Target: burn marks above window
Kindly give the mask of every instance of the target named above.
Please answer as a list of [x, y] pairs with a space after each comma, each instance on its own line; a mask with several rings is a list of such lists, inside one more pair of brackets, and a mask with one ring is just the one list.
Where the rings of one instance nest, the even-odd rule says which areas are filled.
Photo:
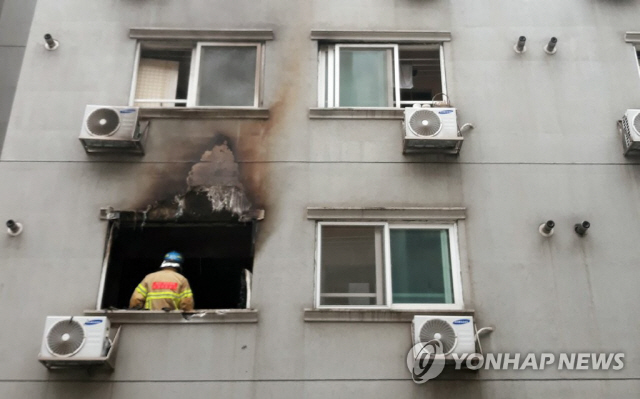
[[156, 222], [193, 222], [197, 223], [208, 222], [243, 222], [255, 220], [261, 220], [264, 216], [264, 211], [255, 207], [256, 194], [245, 187], [244, 181], [251, 178], [244, 175], [237, 160], [231, 140], [226, 135], [218, 134], [213, 137], [213, 145], [210, 150], [205, 151], [198, 162], [193, 165], [183, 181], [184, 189], [166, 187], [166, 181], [158, 181], [158, 185], [162, 185], [165, 191], [160, 191], [160, 198], [146, 200], [152, 203], [144, 203], [138, 206], [138, 210], [124, 211], [119, 212], [119, 217], [130, 221], [141, 220]]

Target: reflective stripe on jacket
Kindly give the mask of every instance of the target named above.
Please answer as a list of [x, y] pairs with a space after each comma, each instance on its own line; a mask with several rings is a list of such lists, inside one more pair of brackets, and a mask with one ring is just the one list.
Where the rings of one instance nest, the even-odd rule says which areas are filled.
[[138, 307], [150, 310], [162, 310], [167, 308], [172, 310], [179, 309], [185, 311], [193, 310], [194, 306], [193, 295], [187, 279], [172, 268], [164, 268], [156, 272], [147, 275], [135, 289], [130, 300], [130, 308]]

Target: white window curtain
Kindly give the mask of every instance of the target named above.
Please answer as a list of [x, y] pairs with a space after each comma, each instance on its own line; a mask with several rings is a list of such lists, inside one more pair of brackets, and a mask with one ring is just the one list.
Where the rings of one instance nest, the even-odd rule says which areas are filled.
[[[179, 62], [175, 61], [147, 58], [141, 58], [139, 63], [137, 80], [136, 85], [136, 99], [158, 99], [175, 100], [178, 82], [179, 68]], [[161, 102], [155, 103], [143, 102], [135, 104], [144, 107], [172, 107], [176, 104], [173, 101], [169, 102]]]

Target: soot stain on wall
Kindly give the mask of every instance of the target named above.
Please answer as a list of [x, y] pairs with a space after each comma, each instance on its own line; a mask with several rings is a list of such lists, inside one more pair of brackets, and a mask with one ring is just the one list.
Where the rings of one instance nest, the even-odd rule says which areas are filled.
[[[232, 120], [220, 121], [184, 120], [167, 122], [167, 126], [173, 126], [183, 132], [173, 145], [168, 145], [163, 148], [167, 153], [167, 159], [171, 155], [188, 160], [161, 166], [162, 170], [137, 201], [134, 209], [146, 210], [149, 217], [156, 216], [166, 220], [184, 217], [190, 214], [190, 218], [207, 217], [212, 213], [238, 215], [253, 210], [266, 208], [269, 200], [269, 148], [282, 125], [283, 119], [292, 106], [298, 105], [297, 96], [302, 89], [294, 81], [281, 85], [269, 108], [270, 116], [267, 121], [244, 121]], [[297, 71], [300, 65], [292, 60], [287, 69]], [[206, 131], [214, 133], [207, 138]], [[205, 206], [211, 209], [207, 214]]]
[[156, 201], [145, 209], [146, 214], [149, 220], [212, 220], [229, 218], [243, 220], [251, 218], [252, 211], [255, 209], [242, 181], [239, 165], [232, 147], [230, 138], [222, 134], [215, 134], [213, 147], [203, 153], [199, 161], [192, 165], [183, 182], [183, 193]]

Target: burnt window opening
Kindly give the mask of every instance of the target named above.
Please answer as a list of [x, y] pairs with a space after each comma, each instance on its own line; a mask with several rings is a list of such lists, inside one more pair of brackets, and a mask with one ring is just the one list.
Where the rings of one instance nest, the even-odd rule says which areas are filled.
[[250, 284], [247, 279], [248, 272], [252, 273], [254, 253], [253, 249], [255, 227], [253, 223], [217, 224], [160, 224], [148, 223], [141, 227], [135, 224], [115, 223], [110, 230], [110, 245], [107, 268], [100, 307], [104, 309], [109, 308], [127, 309], [133, 291], [146, 275], [158, 270], [165, 254], [170, 251], [178, 251], [183, 255], [184, 261], [182, 274], [188, 279], [193, 292], [196, 309], [231, 309], [246, 308], [250, 291]]

